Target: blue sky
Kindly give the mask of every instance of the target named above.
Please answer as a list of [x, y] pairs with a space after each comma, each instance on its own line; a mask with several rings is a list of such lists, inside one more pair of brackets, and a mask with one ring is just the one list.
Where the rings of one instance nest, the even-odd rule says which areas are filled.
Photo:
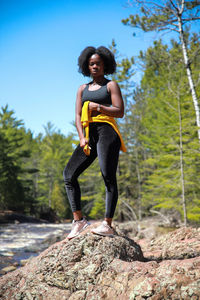
[[78, 72], [77, 59], [81, 51], [87, 46], [91, 45], [96, 47], [102, 45], [109, 46], [114, 38], [120, 53], [129, 57], [138, 55], [140, 50], [144, 50], [153, 43], [153, 34], [143, 34], [139, 32], [133, 38], [133, 29], [122, 24], [121, 20], [136, 12], [134, 8], [127, 6], [125, 0], [87, 0], [83, 1], [79, 0], [0, 0], [0, 107], [9, 104], [9, 109], [13, 109], [17, 118], [24, 120], [25, 127], [31, 129], [35, 136], [40, 132], [44, 133], [43, 127], [49, 121], [54, 124], [56, 128], [66, 135], [74, 129], [71, 123], [74, 119], [76, 93], [79, 85], [89, 81]]

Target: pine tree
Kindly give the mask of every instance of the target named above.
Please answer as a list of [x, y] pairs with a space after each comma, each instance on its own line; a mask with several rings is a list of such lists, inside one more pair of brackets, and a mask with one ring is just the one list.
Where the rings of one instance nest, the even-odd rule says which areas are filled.
[[135, 177], [131, 175], [134, 173], [135, 167], [135, 158], [132, 152], [133, 139], [132, 138], [132, 127], [130, 123], [130, 108], [132, 104], [133, 100], [133, 91], [134, 87], [133, 76], [135, 75], [134, 66], [135, 62], [133, 57], [130, 58], [122, 56], [117, 50], [117, 46], [114, 40], [113, 40], [110, 48], [115, 55], [117, 63], [117, 70], [113, 77], [113, 78], [119, 85], [121, 89], [124, 103], [125, 110], [123, 119], [117, 119], [117, 122], [124, 141], [127, 148], [127, 153], [120, 153], [119, 161], [118, 166], [118, 183], [119, 197], [118, 204], [115, 216], [121, 220], [126, 219], [136, 219], [137, 217], [135, 211], [138, 201], [136, 189], [136, 182]]
[[180, 40], [184, 65], [186, 69], [187, 76], [193, 102], [196, 118], [197, 129], [199, 142], [200, 142], [200, 113], [199, 102], [192, 72], [191, 61], [189, 57], [189, 51], [187, 41], [187, 31], [188, 27], [186, 25], [196, 21], [196, 22], [200, 20], [200, 2], [195, 0], [177, 0], [159, 1], [155, 1], [135, 0], [131, 3], [138, 5], [140, 8], [140, 14], [130, 15], [129, 18], [122, 20], [123, 24], [142, 29], [144, 32], [151, 31], [160, 31], [171, 32], [169, 31], [177, 32]]
[[29, 147], [25, 143], [26, 132], [25, 131], [22, 120], [18, 120], [14, 115], [14, 111], [8, 109], [8, 105], [5, 106], [1, 108], [0, 117], [0, 138], [1, 140], [0, 153], [0, 201], [2, 209], [10, 209], [14, 210], [23, 211], [29, 206], [28, 195], [25, 186], [27, 182], [23, 177], [27, 171], [23, 165], [24, 160], [30, 157], [30, 151]]
[[70, 216], [69, 201], [68, 203], [66, 193], [64, 189], [63, 172], [65, 166], [73, 150], [72, 143], [73, 145], [73, 137], [71, 134], [66, 137], [55, 129], [54, 125], [49, 122], [45, 128], [45, 136], [40, 139], [39, 146], [39, 159], [38, 166], [39, 172], [37, 180], [38, 189], [37, 196], [37, 200], [40, 206], [43, 210], [54, 209], [59, 215], [63, 217]]
[[[139, 139], [146, 151], [146, 157], [142, 164], [145, 171], [142, 180], [142, 195], [143, 211], [148, 208], [153, 210], [157, 209], [174, 210], [179, 211], [187, 223], [186, 210], [188, 211], [188, 218], [195, 221], [198, 217], [198, 207], [195, 208], [196, 216], [191, 217], [191, 203], [196, 206], [199, 190], [196, 185], [199, 179], [199, 165], [198, 161], [199, 153], [195, 130], [195, 116], [190, 103], [186, 85], [187, 79], [182, 64], [180, 64], [180, 46], [173, 40], [171, 50], [160, 42], [154, 42], [154, 47], [150, 47], [145, 54], [141, 53], [140, 57], [144, 64], [145, 70], [141, 83], [141, 90], [139, 93], [140, 100], [143, 104], [135, 111], [136, 115], [141, 114], [140, 107], [144, 110], [140, 118], [141, 128]], [[195, 199], [191, 198], [192, 186], [195, 187], [196, 195]], [[183, 201], [185, 197], [185, 212]]]

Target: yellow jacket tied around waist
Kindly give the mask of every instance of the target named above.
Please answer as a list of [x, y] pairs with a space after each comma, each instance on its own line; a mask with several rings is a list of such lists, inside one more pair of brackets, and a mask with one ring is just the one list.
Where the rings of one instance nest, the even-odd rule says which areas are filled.
[[[119, 130], [117, 126], [116, 122], [114, 118], [101, 113], [101, 114], [98, 115], [94, 117], [91, 117], [88, 112], [88, 106], [90, 101], [85, 101], [83, 107], [82, 106], [81, 121], [82, 125], [85, 131], [85, 137], [88, 141], [89, 143], [89, 123], [96, 122], [104, 122], [110, 124], [117, 133], [120, 139], [121, 143], [120, 151], [121, 150], [126, 153], [126, 148]], [[88, 144], [86, 144], [83, 150], [86, 155], [89, 156], [90, 154], [90, 148]]]

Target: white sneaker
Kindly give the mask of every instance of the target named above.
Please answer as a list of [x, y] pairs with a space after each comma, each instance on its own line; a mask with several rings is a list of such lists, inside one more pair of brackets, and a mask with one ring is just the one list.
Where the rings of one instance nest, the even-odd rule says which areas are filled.
[[113, 237], [115, 233], [114, 232], [113, 228], [108, 225], [107, 221], [104, 220], [101, 224], [101, 225], [96, 228], [91, 230], [91, 232], [98, 235], [105, 236]]
[[72, 224], [72, 228], [71, 231], [67, 237], [69, 239], [71, 239], [79, 235], [81, 231], [82, 232], [87, 226], [91, 225], [90, 224], [84, 217], [83, 220], [77, 221], [73, 220]]

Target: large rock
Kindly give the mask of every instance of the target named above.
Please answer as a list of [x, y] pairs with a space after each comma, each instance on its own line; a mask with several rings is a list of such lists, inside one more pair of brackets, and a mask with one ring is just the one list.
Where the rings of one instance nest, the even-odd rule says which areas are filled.
[[85, 294], [89, 286], [95, 286], [98, 277], [103, 271], [107, 269], [110, 264], [115, 258], [120, 260], [129, 262], [137, 260], [143, 261], [144, 259], [140, 246], [129, 238], [116, 235], [112, 238], [99, 236], [91, 234], [89, 228], [83, 232], [80, 236], [70, 241], [66, 239], [60, 242], [55, 244], [46, 250], [37, 257], [32, 259], [26, 266], [14, 272], [7, 275], [0, 279], [0, 295], [5, 299], [36, 299], [40, 296], [38, 299], [58, 299], [62, 295], [63, 299], [68, 299], [69, 295], [73, 294], [80, 299], [80, 294]]
[[145, 256], [150, 259], [154, 259], [157, 258], [158, 260], [169, 259], [180, 259], [191, 258], [200, 256], [200, 229], [191, 228], [187, 228], [183, 227], [172, 232], [153, 239], [149, 240], [138, 241], [141, 246]]
[[147, 259], [145, 259], [139, 245], [125, 236], [117, 235], [112, 238], [93, 235], [89, 232], [90, 227], [78, 237], [70, 241], [66, 239], [60, 242], [55, 244], [46, 250], [37, 257], [28, 262], [26, 266], [4, 276], [0, 280], [0, 298], [4, 300], [19, 299], [58, 300], [62, 299], [77, 300], [89, 300], [112, 299], [116, 300], [147, 299], [155, 300], [168, 299], [200, 299], [200, 259], [199, 252], [200, 230], [189, 228], [183, 228], [153, 240], [152, 242], [143, 240], [139, 241]]

